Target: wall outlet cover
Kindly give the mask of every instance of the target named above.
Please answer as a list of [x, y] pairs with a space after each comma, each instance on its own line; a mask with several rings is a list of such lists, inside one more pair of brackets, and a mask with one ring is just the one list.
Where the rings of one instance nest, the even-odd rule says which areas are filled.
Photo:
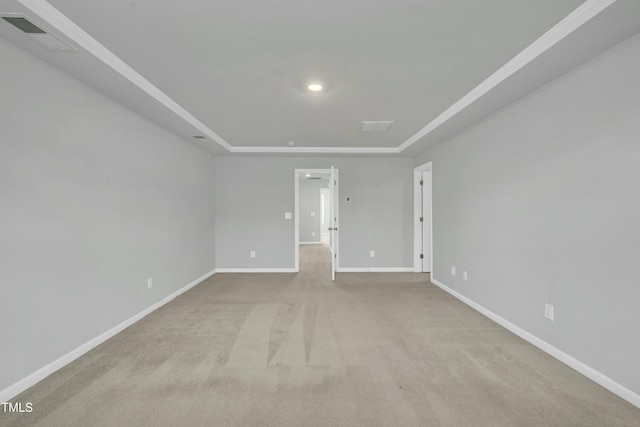
[[292, 219], [292, 213], [290, 212], [285, 212], [284, 217], [286, 219]]
[[451, 275], [454, 276], [456, 275], [456, 268], [455, 266], [451, 266]]

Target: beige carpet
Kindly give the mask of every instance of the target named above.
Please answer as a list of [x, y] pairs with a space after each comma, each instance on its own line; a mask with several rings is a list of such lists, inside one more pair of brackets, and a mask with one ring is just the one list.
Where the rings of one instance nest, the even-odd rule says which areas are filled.
[[327, 248], [302, 246], [300, 274], [217, 274], [14, 399], [34, 404], [31, 414], [0, 414], [0, 425], [73, 426], [599, 426], [640, 426], [640, 410], [622, 400], [503, 329], [429, 283], [427, 274], [340, 274], [337, 282], [331, 283]]

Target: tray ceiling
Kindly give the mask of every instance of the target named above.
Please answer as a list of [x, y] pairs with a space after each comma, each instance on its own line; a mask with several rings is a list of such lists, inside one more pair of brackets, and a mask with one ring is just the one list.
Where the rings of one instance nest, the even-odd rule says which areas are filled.
[[[301, 0], [247, 1], [186, 0], [179, 2], [151, 0], [93, 0], [85, 3], [74, 0], [2, 0], [0, 12], [21, 13], [52, 34], [78, 48], [77, 52], [52, 52], [32, 43], [11, 27], [0, 25], [0, 35], [192, 142], [217, 153], [330, 153], [411, 154], [437, 141], [434, 137], [453, 133], [601, 51], [639, 31], [633, 18], [621, 23], [620, 18], [638, 10], [637, 2], [621, 0], [486, 0], [481, 2], [466, 0], [326, 0], [322, 3]], [[394, 125], [384, 132], [361, 132], [362, 121], [392, 121]], [[321, 82], [325, 89], [316, 93], [306, 90], [307, 82]], [[590, 37], [597, 28], [605, 42], [592, 43]], [[520, 82], [507, 91], [498, 89], [509, 79]], [[562, 48], [573, 55], [557, 55]], [[206, 137], [195, 141], [194, 135]]]

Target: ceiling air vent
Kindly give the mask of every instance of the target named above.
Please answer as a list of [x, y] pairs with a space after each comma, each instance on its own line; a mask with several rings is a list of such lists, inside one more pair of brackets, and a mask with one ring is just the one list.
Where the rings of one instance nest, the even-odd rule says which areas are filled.
[[376, 132], [380, 133], [382, 132], [386, 132], [395, 121], [362, 121], [360, 130], [363, 132]]
[[69, 44], [63, 41], [58, 37], [48, 33], [43, 29], [33, 23], [26, 16], [15, 14], [7, 14], [1, 17], [2, 19], [29, 36], [35, 41], [39, 43], [49, 50], [60, 51], [77, 51], [77, 49]]
[[25, 33], [30, 34], [46, 34], [46, 32], [28, 20], [24, 17], [17, 17], [3, 16], [2, 19], [19, 29]]

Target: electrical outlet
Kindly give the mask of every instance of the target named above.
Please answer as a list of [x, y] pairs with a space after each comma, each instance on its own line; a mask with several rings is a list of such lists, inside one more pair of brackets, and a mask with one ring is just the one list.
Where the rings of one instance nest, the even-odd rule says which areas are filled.
[[370, 250], [369, 256], [372, 258], [376, 257], [375, 256], [375, 252], [374, 250]]
[[463, 270], [463, 279], [464, 281], [468, 281], [468, 274], [466, 270]]
[[255, 258], [256, 256], [256, 251], [252, 250], [251, 252], [250, 250], [250, 256], [251, 258]]
[[456, 268], [455, 266], [451, 266], [451, 275], [454, 276], [456, 275]]
[[151, 289], [153, 285], [153, 281], [152, 277], [149, 277], [147, 280], [147, 285], [148, 289]]
[[545, 317], [546, 318], [552, 321], [554, 321], [554, 306], [550, 304], [546, 303], [545, 304], [545, 309], [544, 313]]

